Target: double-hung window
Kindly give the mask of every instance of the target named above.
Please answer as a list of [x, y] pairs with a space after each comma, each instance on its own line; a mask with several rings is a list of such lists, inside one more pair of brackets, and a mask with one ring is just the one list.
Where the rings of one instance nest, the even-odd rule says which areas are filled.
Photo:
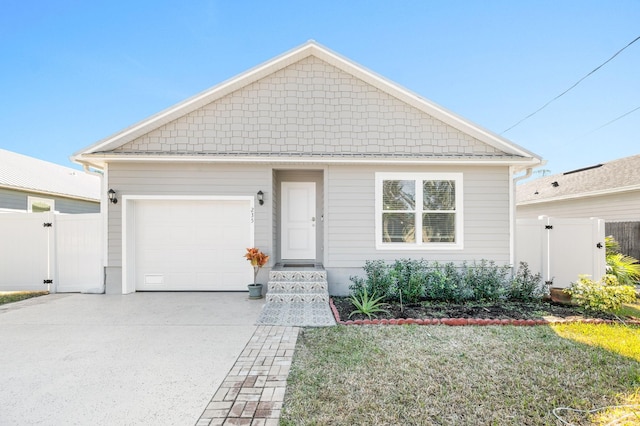
[[384, 249], [463, 249], [462, 173], [376, 173], [376, 248]]

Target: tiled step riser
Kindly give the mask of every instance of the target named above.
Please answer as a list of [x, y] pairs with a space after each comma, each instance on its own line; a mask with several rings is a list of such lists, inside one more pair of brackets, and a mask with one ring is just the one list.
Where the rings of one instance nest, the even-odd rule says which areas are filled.
[[291, 303], [300, 302], [305, 303], [324, 302], [329, 303], [329, 294], [277, 294], [268, 293], [266, 296], [266, 301], [273, 303]]
[[327, 281], [327, 276], [326, 271], [271, 271], [269, 275], [269, 282], [320, 282]]
[[328, 292], [328, 284], [325, 280], [325, 282], [279, 282], [269, 282], [268, 287], [269, 292], [285, 293], [289, 292], [293, 293], [310, 292]]

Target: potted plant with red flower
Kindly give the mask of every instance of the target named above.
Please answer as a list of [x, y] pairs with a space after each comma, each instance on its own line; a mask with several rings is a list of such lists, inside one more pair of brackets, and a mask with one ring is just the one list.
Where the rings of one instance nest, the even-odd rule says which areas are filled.
[[262, 290], [263, 284], [261, 284], [256, 282], [258, 273], [261, 267], [267, 264], [269, 256], [260, 251], [258, 248], [247, 248], [247, 253], [243, 256], [248, 260], [249, 260], [254, 270], [254, 282], [248, 285], [250, 299], [258, 299], [262, 298]]

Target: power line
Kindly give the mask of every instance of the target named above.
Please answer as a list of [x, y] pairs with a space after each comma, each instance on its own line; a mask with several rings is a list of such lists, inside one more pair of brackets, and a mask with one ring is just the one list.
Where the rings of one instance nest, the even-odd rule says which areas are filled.
[[574, 88], [584, 80], [591, 75], [597, 71], [638, 40], [640, 40], [640, 35], [624, 47], [618, 51], [612, 56], [579, 80], [574, 84], [570, 87], [552, 99], [536, 110], [520, 120], [502, 132], [501, 134], [505, 133], [517, 126], [526, 120], [539, 112], [545, 108], [550, 104], [556, 100], [561, 97]]
[[640, 110], [640, 106], [639, 106], [619, 116], [608, 122], [589, 132], [588, 134], [592, 133], [605, 127], [615, 122], [632, 113], [638, 110]]

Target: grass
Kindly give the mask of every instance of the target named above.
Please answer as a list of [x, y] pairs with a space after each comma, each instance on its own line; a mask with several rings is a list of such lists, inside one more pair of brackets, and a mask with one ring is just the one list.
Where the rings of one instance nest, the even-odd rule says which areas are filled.
[[[570, 407], [584, 410], [633, 402], [640, 390], [640, 328], [617, 325], [577, 325], [546, 327], [348, 326], [304, 330], [298, 341], [281, 419], [282, 425], [356, 425], [557, 425], [557, 420], [551, 412], [555, 407]], [[578, 422], [577, 415], [571, 415], [574, 424], [591, 424]]]
[[619, 310], [615, 312], [615, 314], [621, 317], [632, 317], [640, 319], [640, 302], [636, 302], [638, 303], [630, 304], [624, 304]]
[[11, 292], [0, 292], [0, 305], [11, 303], [23, 300], [48, 294], [48, 291], [13, 291]]

